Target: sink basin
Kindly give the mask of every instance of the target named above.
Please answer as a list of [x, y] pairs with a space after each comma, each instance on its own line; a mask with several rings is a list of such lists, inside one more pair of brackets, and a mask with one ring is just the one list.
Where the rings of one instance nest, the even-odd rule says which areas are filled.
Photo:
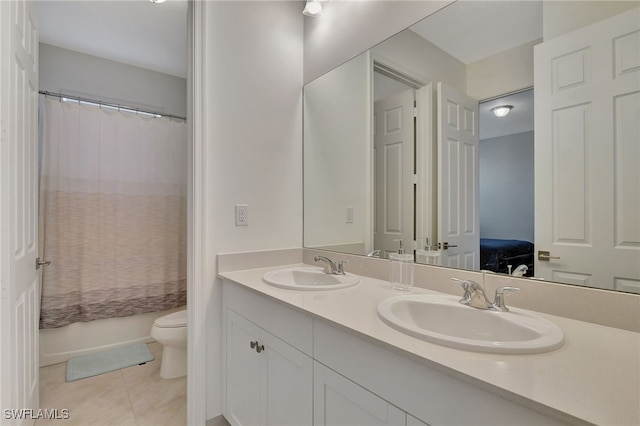
[[564, 346], [564, 335], [561, 329], [553, 323], [528, 311], [510, 307], [510, 312], [498, 312], [473, 308], [459, 303], [459, 296], [420, 294], [393, 297], [380, 303], [378, 307], [378, 315], [388, 325], [404, 333], [430, 342], [461, 349], [483, 352], [498, 353], [525, 354], [548, 352]]
[[322, 268], [311, 267], [307, 268], [303, 267], [292, 268], [276, 270], [267, 273], [263, 276], [263, 280], [270, 285], [282, 288], [298, 290], [333, 290], [351, 287], [359, 284], [359, 277], [348, 273], [344, 275], [338, 275], [326, 274]]

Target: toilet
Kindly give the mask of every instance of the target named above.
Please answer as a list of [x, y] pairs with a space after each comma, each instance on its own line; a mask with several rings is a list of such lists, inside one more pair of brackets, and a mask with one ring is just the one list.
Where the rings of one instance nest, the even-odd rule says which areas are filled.
[[156, 319], [151, 330], [151, 336], [159, 343], [163, 345], [162, 360], [160, 371], [160, 377], [166, 379], [181, 377], [187, 375], [187, 310], [186, 309], [162, 316]]

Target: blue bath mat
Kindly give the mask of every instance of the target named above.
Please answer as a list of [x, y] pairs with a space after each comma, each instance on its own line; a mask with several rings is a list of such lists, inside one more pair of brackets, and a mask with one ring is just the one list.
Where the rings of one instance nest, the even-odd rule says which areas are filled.
[[121, 347], [78, 357], [70, 359], [67, 363], [66, 380], [68, 382], [74, 381], [86, 378], [145, 363], [154, 360], [153, 356], [145, 343], [138, 343], [130, 345]]

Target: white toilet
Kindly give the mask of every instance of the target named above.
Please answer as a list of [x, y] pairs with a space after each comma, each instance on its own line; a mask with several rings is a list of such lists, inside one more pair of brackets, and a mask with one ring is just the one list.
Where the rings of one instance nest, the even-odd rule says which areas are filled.
[[155, 340], [163, 345], [162, 360], [160, 372], [161, 378], [167, 379], [181, 377], [187, 375], [187, 310], [185, 309], [157, 318], [151, 330], [151, 335]]

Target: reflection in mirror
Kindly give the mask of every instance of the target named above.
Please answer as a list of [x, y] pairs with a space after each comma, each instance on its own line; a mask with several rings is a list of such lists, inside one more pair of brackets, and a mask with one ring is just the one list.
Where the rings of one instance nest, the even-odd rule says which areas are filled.
[[[640, 155], [640, 77], [638, 5], [627, 2], [456, 2], [304, 86], [304, 246], [381, 258], [397, 250], [402, 239], [406, 251], [414, 250], [417, 262], [530, 277], [571, 284], [640, 293], [640, 173], [637, 168]], [[509, 115], [497, 118], [490, 110], [498, 105], [512, 105]], [[575, 7], [595, 13], [575, 14]]]
[[[533, 89], [488, 101], [480, 104], [479, 196], [480, 237], [480, 269], [529, 277], [534, 276], [534, 163], [534, 102]], [[503, 105], [513, 106], [507, 116], [499, 117], [493, 113], [493, 109]]]

